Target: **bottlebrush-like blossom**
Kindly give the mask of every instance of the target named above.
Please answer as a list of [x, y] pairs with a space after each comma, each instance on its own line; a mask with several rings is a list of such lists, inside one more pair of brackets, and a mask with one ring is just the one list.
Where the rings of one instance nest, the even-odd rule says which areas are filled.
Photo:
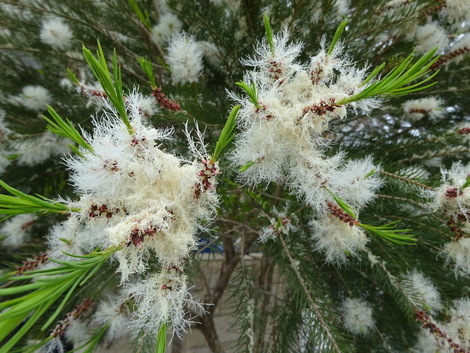
[[452, 339], [462, 348], [466, 351], [470, 349], [470, 298], [462, 298], [454, 301], [452, 309], [450, 311], [450, 320], [445, 326], [445, 330]]
[[197, 81], [202, 71], [203, 67], [202, 59], [203, 53], [203, 47], [191, 36], [184, 33], [178, 35], [174, 35], [169, 41], [168, 48], [167, 61], [170, 67], [172, 80], [177, 84], [183, 84]]
[[182, 28], [182, 23], [174, 13], [168, 12], [160, 17], [159, 23], [152, 28], [151, 32], [152, 40], [159, 45], [163, 45], [172, 35], [180, 32]]
[[460, 237], [444, 245], [444, 246], [440, 254], [445, 258], [446, 264], [452, 264], [456, 276], [460, 275], [465, 276], [470, 276], [470, 237]]
[[449, 43], [449, 39], [447, 34], [442, 27], [439, 26], [437, 22], [430, 22], [426, 24], [417, 28], [414, 35], [416, 44], [415, 47], [416, 51], [421, 52], [426, 52], [435, 46], [438, 46], [441, 51], [447, 47]]
[[454, 217], [454, 219], [459, 220], [459, 219], [469, 221], [470, 203], [470, 187], [462, 188], [464, 185], [470, 172], [470, 164], [464, 165], [460, 162], [457, 162], [452, 165], [450, 170], [441, 169], [442, 177], [442, 184], [434, 193], [434, 209], [439, 209]]
[[295, 61], [301, 52], [303, 45], [300, 43], [288, 44], [289, 38], [288, 32], [283, 32], [281, 35], [277, 36], [274, 45], [274, 50], [271, 49], [264, 38], [260, 44], [259, 42], [255, 50], [257, 55], [254, 57], [241, 60], [243, 65], [253, 67], [259, 70], [265, 80], [271, 83], [280, 80], [286, 79], [300, 69], [300, 65], [295, 63]]
[[334, 3], [336, 8], [339, 15], [344, 16], [348, 14], [351, 10], [350, 7], [351, 5], [351, 1], [349, 0], [338, 0]]
[[[172, 130], [156, 129], [148, 126], [141, 108], [142, 97], [135, 93], [126, 96], [126, 104], [131, 130], [123, 122], [111, 107], [99, 118], [94, 119], [94, 132], [84, 136], [92, 150], [80, 148], [80, 154], [66, 159], [66, 164], [71, 172], [71, 182], [80, 198], [76, 201], [60, 200], [81, 211], [71, 212], [67, 220], [54, 227], [48, 237], [49, 257], [53, 259], [68, 259], [64, 252], [80, 255], [97, 248], [120, 247], [113, 255], [117, 261], [122, 283], [130, 283], [125, 295], [131, 295], [136, 305], [136, 327], [143, 324], [145, 331], [155, 333], [163, 323], [169, 323], [176, 334], [191, 323], [185, 316], [184, 305], [193, 303], [186, 286], [186, 277], [183, 271], [185, 259], [197, 246], [197, 232], [200, 220], [210, 220], [218, 204], [218, 198], [215, 190], [218, 165], [210, 160], [202, 140], [189, 141], [189, 149], [192, 154], [192, 160], [180, 158], [163, 150], [161, 144], [171, 138]], [[125, 329], [125, 319], [117, 314], [117, 308], [102, 303], [99, 310], [101, 318], [95, 320], [110, 323], [111, 337], [118, 335]], [[146, 273], [147, 280], [141, 280], [149, 266], [150, 261], [153, 268], [162, 268], [151, 274]], [[126, 300], [119, 299], [120, 305]]]
[[423, 98], [414, 100], [410, 100], [406, 101], [403, 105], [403, 109], [406, 115], [406, 117], [412, 121], [416, 121], [421, 119], [427, 116], [432, 119], [438, 119], [442, 117], [444, 113], [442, 106], [442, 100], [438, 98], [434, 97]]
[[411, 350], [412, 353], [451, 353], [451, 351], [446, 348], [443, 343], [437, 342], [435, 337], [426, 329], [423, 329], [419, 332], [416, 343]]
[[52, 98], [48, 90], [41, 86], [33, 86], [30, 85], [23, 87], [22, 92], [19, 96], [13, 98], [14, 102], [22, 105], [28, 109], [38, 111], [46, 108], [46, 105], [51, 103]]
[[[273, 38], [273, 48], [264, 39], [256, 48], [257, 56], [243, 61], [244, 64], [255, 68], [243, 77], [246, 84], [255, 88], [258, 102], [253, 102], [252, 98], [232, 94], [232, 98], [241, 104], [240, 114], [238, 120], [241, 131], [236, 138], [236, 147], [231, 157], [232, 161], [239, 166], [245, 166], [240, 176], [241, 181], [251, 185], [273, 181], [285, 184], [316, 211], [322, 213], [327, 208], [327, 201], [331, 201], [330, 190], [359, 208], [363, 206], [374, 197], [374, 191], [382, 184], [373, 171], [377, 169], [369, 158], [354, 162], [344, 162], [344, 156], [341, 152], [333, 156], [324, 156], [330, 142], [324, 136], [332, 120], [340, 120], [346, 118], [346, 106], [337, 104], [342, 99], [358, 93], [366, 74], [366, 69], [355, 69], [351, 61], [343, 56], [342, 46], [338, 43], [329, 55], [324, 48], [324, 42], [319, 53], [311, 59], [309, 64], [304, 65], [296, 62], [302, 48], [302, 43], [289, 44], [287, 31]], [[351, 103], [352, 108], [367, 111], [378, 104], [375, 99], [366, 99], [358, 103]]]
[[79, 319], [73, 319], [65, 331], [65, 337], [67, 341], [74, 343], [74, 345], [79, 346], [84, 343], [89, 339], [92, 334], [88, 323], [83, 320]]
[[457, 26], [460, 26], [461, 22], [467, 21], [470, 17], [470, 3], [466, 0], [446, 0], [445, 5], [440, 13], [444, 16], [449, 20], [449, 22], [453, 23]]
[[7, 220], [3, 225], [0, 230], [0, 235], [7, 236], [2, 243], [7, 246], [14, 246], [16, 247], [23, 244], [27, 238], [32, 226], [36, 221], [37, 217], [32, 214], [21, 214], [13, 217]]
[[188, 309], [196, 310], [198, 312], [205, 312], [202, 305], [193, 300], [192, 296], [188, 290], [186, 282], [186, 276], [180, 268], [174, 266], [169, 268], [163, 268], [161, 272], [151, 276], [145, 280], [134, 283], [130, 283], [128, 287], [128, 294], [133, 297], [137, 305], [137, 309], [132, 318], [132, 326], [139, 330], [143, 330], [152, 336], [157, 333], [162, 323], [170, 323], [177, 335], [191, 325], [191, 319], [188, 319], [186, 311]]
[[53, 156], [59, 156], [70, 152], [70, 148], [68, 146], [71, 140], [62, 138], [48, 131], [46, 131], [38, 137], [31, 139], [32, 138], [14, 140], [11, 145], [11, 150], [19, 156], [15, 160], [20, 165], [34, 166], [35, 165], [43, 162]]
[[461, 124], [455, 130], [456, 135], [462, 138], [465, 142], [470, 143], [470, 121], [469, 123], [465, 123], [465, 122]]
[[343, 319], [344, 326], [352, 333], [358, 335], [364, 335], [368, 333], [374, 326], [374, 321], [372, 315], [372, 309], [368, 303], [361, 299], [357, 299], [347, 298], [343, 303], [342, 307]]
[[311, 221], [312, 229], [312, 238], [315, 242], [315, 249], [325, 254], [325, 261], [329, 263], [339, 264], [343, 264], [347, 262], [349, 256], [358, 256], [360, 252], [366, 250], [365, 244], [369, 241], [363, 230], [357, 226], [344, 221], [332, 215], [327, 215], [319, 220], [315, 220]]
[[[158, 130], [147, 126], [139, 108], [140, 96], [130, 95], [127, 101], [133, 131], [130, 134], [125, 124], [112, 113], [105, 114], [100, 121], [95, 120], [94, 134], [86, 137], [94, 152], [83, 151], [84, 157], [75, 157], [67, 159], [67, 164], [72, 172], [71, 180], [76, 190], [82, 195], [81, 199], [71, 204], [81, 209], [80, 214], [73, 214], [69, 222], [78, 217], [79, 226], [73, 226], [81, 234], [75, 238], [88, 252], [97, 246], [123, 246], [122, 250], [115, 252], [120, 263], [119, 270], [124, 281], [133, 273], [145, 271], [148, 257], [156, 258], [162, 266], [171, 266], [180, 263], [196, 245], [197, 240], [194, 235], [198, 227], [197, 219], [210, 219], [218, 201], [214, 188], [218, 167], [197, 156], [194, 161], [186, 161], [158, 148], [163, 141], [170, 138], [172, 130]], [[101, 238], [95, 234], [102, 234]]]
[[106, 333], [106, 337], [107, 341], [111, 342], [119, 338], [128, 333], [128, 327], [130, 316], [129, 297], [120, 291], [116, 294], [111, 295], [99, 303], [96, 311], [93, 317], [93, 322], [101, 326], [107, 325], [108, 329]]
[[102, 109], [103, 107], [105, 97], [106, 99], [106, 94], [103, 89], [100, 83], [96, 82], [88, 84], [82, 81], [77, 85], [76, 89], [78, 93], [87, 98], [87, 107], [93, 106], [97, 108]]
[[43, 20], [42, 27], [40, 33], [40, 38], [42, 42], [51, 46], [52, 48], [61, 50], [70, 47], [73, 34], [70, 26], [63, 22], [63, 20], [58, 18], [52, 18], [54, 19]]
[[404, 287], [410, 298], [418, 296], [419, 302], [415, 304], [417, 304], [420, 309], [425, 310], [430, 310], [431, 314], [434, 314], [441, 309], [440, 295], [436, 288], [429, 278], [424, 276], [421, 272], [415, 270], [406, 274], [404, 280]]

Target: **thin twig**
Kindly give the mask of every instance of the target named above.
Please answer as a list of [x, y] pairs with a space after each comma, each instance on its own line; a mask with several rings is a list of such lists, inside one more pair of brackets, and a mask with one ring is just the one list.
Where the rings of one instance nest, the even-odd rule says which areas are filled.
[[301, 275], [287, 246], [283, 237], [281, 233], [279, 233], [279, 238], [281, 242], [283, 249], [287, 256], [290, 262], [292, 268], [307, 298], [316, 317], [319, 321], [327, 336], [328, 336], [329, 342], [333, 345], [334, 351], [338, 353], [342, 353], [341, 349], [340, 349], [330, 331], [328, 324], [324, 320], [321, 312], [319, 307], [311, 295], [304, 280]]

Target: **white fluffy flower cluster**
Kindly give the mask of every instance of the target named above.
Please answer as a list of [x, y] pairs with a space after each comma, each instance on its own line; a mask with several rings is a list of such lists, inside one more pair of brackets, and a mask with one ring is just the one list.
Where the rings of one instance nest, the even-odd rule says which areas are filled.
[[343, 302], [342, 308], [343, 316], [343, 322], [345, 327], [352, 333], [358, 335], [364, 335], [368, 333], [374, 326], [374, 320], [372, 316], [372, 309], [368, 303], [365, 300], [348, 298]]
[[64, 23], [62, 19], [58, 18], [51, 18], [43, 21], [42, 26], [40, 33], [40, 38], [42, 42], [51, 46], [52, 48], [61, 50], [70, 47], [73, 34], [68, 24]]
[[[139, 306], [153, 300], [155, 293], [151, 291], [139, 292], [139, 288], [145, 288], [144, 284], [139, 285], [139, 280], [149, 267], [149, 261], [160, 266], [162, 272], [150, 276], [166, 276], [169, 268], [179, 268], [178, 274], [173, 274], [172, 280], [179, 276], [182, 284], [185, 280], [183, 269], [185, 260], [197, 244], [196, 232], [199, 226], [197, 221], [210, 219], [219, 201], [215, 191], [215, 179], [219, 166], [205, 159], [205, 151], [199, 151], [191, 162], [164, 151], [160, 146], [163, 141], [170, 138], [172, 131], [148, 127], [139, 108], [142, 97], [131, 93], [126, 100], [131, 129], [130, 131], [112, 110], [94, 121], [95, 127], [93, 134], [83, 136], [93, 150], [80, 149], [82, 156], [69, 157], [65, 162], [71, 171], [71, 180], [76, 191], [81, 196], [78, 201], [69, 201], [70, 207], [81, 209], [77, 212], [72, 212], [68, 220], [55, 227], [48, 238], [52, 257], [57, 256], [63, 250], [74, 253], [89, 252], [96, 248], [121, 247], [115, 252], [122, 283], [132, 281], [139, 320], [149, 320], [143, 318], [149, 312]], [[159, 297], [166, 302], [158, 304], [173, 312], [180, 312], [178, 319], [185, 321], [183, 304], [188, 292], [168, 285], [166, 289], [160, 286], [158, 290], [169, 293]], [[186, 323], [172, 321], [174, 330], [181, 328]], [[162, 322], [152, 321], [152, 329], [157, 328]], [[159, 318], [166, 320], [171, 316], [164, 316], [163, 311]], [[192, 142], [189, 146], [203, 145], [202, 141], [198, 144]]]
[[428, 115], [430, 119], [434, 120], [438, 119], [442, 117], [444, 113], [444, 109], [442, 107], [442, 100], [438, 98], [434, 97], [428, 97], [424, 98], [406, 101], [403, 105], [403, 109], [405, 113], [407, 118], [412, 121], [418, 121]]
[[48, 90], [41, 86], [35, 86], [30, 85], [23, 87], [21, 94], [17, 96], [12, 98], [13, 102], [22, 105], [28, 109], [38, 111], [45, 109], [47, 104], [50, 104], [52, 100], [51, 96]]
[[22, 244], [24, 244], [27, 239], [31, 229], [31, 226], [36, 222], [37, 216], [30, 214], [21, 214], [13, 217], [7, 220], [2, 226], [0, 230], [0, 235], [8, 237], [1, 242], [7, 246], [12, 246], [16, 247]]
[[71, 141], [68, 139], [62, 138], [48, 131], [46, 131], [39, 136], [34, 138], [25, 138], [12, 141], [11, 146], [12, 153], [19, 155], [15, 160], [19, 165], [33, 166], [44, 162], [53, 156], [59, 156], [70, 152], [70, 149], [68, 145]]
[[96, 311], [93, 316], [93, 323], [101, 326], [108, 325], [109, 327], [106, 333], [106, 339], [110, 342], [121, 337], [123, 332], [127, 331], [130, 318], [130, 302], [129, 297], [125, 295], [121, 290], [100, 302]]
[[455, 300], [451, 309], [450, 314], [450, 320], [445, 326], [445, 330], [448, 334], [448, 335], [454, 339], [454, 341], [467, 351], [470, 349], [470, 297]]
[[468, 22], [470, 18], [470, 3], [466, 0], [446, 0], [445, 5], [440, 13], [445, 17], [446, 17], [448, 21], [452, 23], [458, 28], [463, 22]]
[[275, 207], [273, 210], [273, 215], [277, 217], [270, 220], [270, 226], [265, 227], [261, 229], [259, 236], [259, 242], [264, 243], [268, 241], [276, 238], [278, 234], [282, 234], [287, 235], [298, 230], [298, 228], [293, 224], [297, 220], [294, 214], [289, 215], [287, 210], [279, 211]]
[[441, 253], [448, 264], [451, 263], [454, 265], [454, 271], [456, 275], [470, 275], [470, 186], [464, 187], [470, 175], [470, 164], [464, 165], [460, 162], [453, 164], [450, 170], [442, 170], [443, 180], [443, 184], [434, 192], [434, 209], [438, 209], [445, 212], [450, 218], [449, 224], [455, 235], [454, 240], [445, 245]]
[[[330, 143], [325, 136], [331, 121], [345, 119], [347, 107], [337, 102], [360, 92], [366, 69], [356, 69], [350, 61], [342, 56], [342, 47], [338, 43], [330, 55], [324, 48], [306, 64], [297, 63], [297, 59], [302, 49], [302, 43], [289, 44], [287, 32], [273, 38], [274, 44], [272, 49], [265, 40], [256, 47], [257, 56], [244, 60], [244, 64], [255, 68], [245, 75], [244, 82], [256, 90], [257, 105], [253, 99], [232, 95], [241, 105], [239, 120], [241, 131], [236, 138], [236, 147], [231, 157], [234, 163], [244, 167], [239, 179], [248, 184], [255, 185], [261, 182], [277, 182], [285, 184], [321, 216], [332, 211], [330, 205], [334, 203], [331, 193], [335, 194], [359, 210], [374, 197], [374, 192], [382, 184], [376, 174], [377, 169], [370, 158], [353, 161], [345, 161], [343, 152], [331, 157], [324, 154]], [[314, 228], [336, 228], [331, 232], [323, 232], [313, 238], [322, 242], [317, 244], [318, 249], [326, 252], [330, 261], [343, 260], [345, 250], [354, 255], [357, 249], [362, 249], [367, 240], [362, 230], [346, 222], [346, 228], [339, 222], [327, 218], [314, 223]], [[367, 112], [378, 104], [372, 98], [350, 104], [353, 109]], [[351, 239], [350, 243], [345, 244], [343, 239]]]
[[312, 238], [316, 243], [315, 248], [316, 250], [325, 254], [325, 262], [340, 264], [347, 262], [349, 256], [358, 256], [360, 251], [365, 251], [368, 239], [363, 230], [356, 225], [347, 223], [333, 215], [329, 214], [319, 220], [315, 220], [311, 221], [313, 231]]
[[157, 25], [153, 26], [151, 32], [152, 40], [159, 45], [163, 45], [172, 35], [180, 32], [182, 28], [182, 23], [174, 13], [168, 12], [161, 16]]
[[438, 46], [441, 51], [445, 50], [449, 43], [449, 39], [447, 34], [443, 28], [439, 26], [438, 22], [430, 22], [422, 26], [419, 26], [414, 34], [416, 42], [415, 49], [419, 52], [426, 52], [435, 46]]
[[174, 35], [170, 39], [168, 46], [167, 61], [170, 67], [171, 77], [175, 84], [185, 84], [197, 81], [203, 69], [203, 64], [202, 60], [204, 51], [200, 43], [196, 41], [193, 37], [183, 33]]
[[454, 301], [452, 306], [446, 316], [446, 323], [435, 323], [439, 329], [445, 336], [435, 332], [434, 335], [430, 329], [422, 329], [418, 337], [416, 344], [412, 350], [413, 353], [444, 353], [465, 352], [470, 349], [470, 298], [462, 298]]
[[464, 165], [460, 162], [458, 162], [453, 164], [450, 170], [442, 170], [442, 180], [443, 184], [436, 190], [435, 195], [434, 208], [443, 210], [450, 215], [454, 217], [468, 216], [467, 213], [470, 212], [470, 187], [463, 188], [470, 173], [470, 164]]
[[180, 268], [174, 266], [169, 268], [163, 268], [161, 272], [153, 275], [144, 281], [140, 281], [137, 283], [131, 283], [128, 287], [128, 294], [133, 297], [138, 304], [137, 308], [134, 314], [132, 326], [138, 330], [143, 330], [151, 335], [157, 332], [162, 322], [170, 324], [177, 335], [191, 325], [191, 318], [185, 317], [184, 307], [200, 313], [205, 311], [202, 305], [192, 299], [192, 295], [189, 293], [186, 282], [186, 276], [182, 273]]
[[416, 298], [416, 305], [422, 310], [429, 310], [431, 314], [434, 314], [441, 309], [440, 295], [436, 288], [429, 278], [424, 276], [420, 271], [414, 270], [414, 271], [407, 273], [403, 280], [404, 288], [405, 292], [407, 293], [409, 298], [413, 298], [414, 302]]

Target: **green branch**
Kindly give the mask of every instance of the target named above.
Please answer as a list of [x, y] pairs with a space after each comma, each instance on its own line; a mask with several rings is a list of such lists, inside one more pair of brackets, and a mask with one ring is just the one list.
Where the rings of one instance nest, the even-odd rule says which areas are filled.
[[[399, 66], [392, 69], [386, 76], [370, 85], [361, 92], [355, 95], [339, 100], [336, 105], [343, 105], [347, 104], [375, 96], [400, 96], [426, 89], [436, 84], [436, 81], [430, 84], [424, 85], [435, 77], [439, 71], [437, 71], [427, 78], [421, 79], [429, 73], [429, 67], [439, 58], [433, 56], [439, 47], [435, 47], [430, 50], [420, 59], [416, 63], [412, 64], [413, 57], [413, 53], [408, 56]], [[384, 63], [377, 68], [362, 82], [361, 86], [363, 86], [377, 76], [384, 69], [385, 65]], [[417, 83], [411, 84], [410, 83], [417, 80]]]
[[[60, 136], [68, 138], [73, 141], [86, 150], [93, 151], [93, 149], [91, 145], [87, 143], [80, 133], [78, 131], [70, 120], [61, 118], [51, 106], [47, 105], [48, 111], [52, 118], [50, 119], [43, 115], [43, 119], [44, 118], [48, 124], [46, 127], [48, 130]], [[76, 146], [68, 144], [72, 151], [76, 154], [83, 157]]]
[[254, 82], [252, 82], [250, 86], [246, 83], [242, 81], [234, 83], [241, 88], [246, 92], [248, 96], [250, 101], [254, 104], [256, 108], [257, 108], [261, 107], [258, 101], [258, 96], [256, 86]]
[[[402, 234], [411, 231], [411, 229], [395, 229], [396, 225], [399, 221], [379, 226], [374, 226], [357, 222], [356, 225], [383, 239], [396, 244], [403, 245], [407, 244], [409, 245], [418, 240], [414, 238], [413, 239], [413, 235], [407, 234]], [[352, 207], [345, 201], [341, 198], [328, 189], [326, 189], [330, 194], [339, 207], [350, 216], [357, 220], [357, 217]]]
[[239, 114], [240, 105], [235, 105], [232, 109], [226, 122], [222, 130], [218, 140], [213, 154], [211, 159], [214, 163], [218, 160], [221, 153], [234, 137], [233, 132], [236, 126], [237, 119]]
[[83, 46], [83, 52], [85, 59], [92, 71], [96, 79], [99, 81], [109, 100], [116, 109], [119, 115], [131, 134], [133, 133], [133, 130], [129, 120], [123, 95], [122, 79], [121, 70], [118, 65], [116, 51], [114, 50], [112, 61], [112, 75], [108, 68], [108, 66], [100, 42], [97, 41], [98, 49], [95, 57], [90, 50]]
[[331, 55], [339, 39], [343, 33], [347, 24], [348, 24], [348, 20], [343, 20], [337, 29], [334, 36], [327, 53], [329, 55]]
[[152, 28], [150, 22], [149, 14], [147, 11], [143, 12], [142, 11], [139, 7], [136, 0], [128, 0], [129, 3], [134, 12], [139, 19], [145, 27], [149, 30]]
[[1, 180], [0, 181], [0, 186], [14, 196], [0, 194], [0, 214], [9, 216], [22, 214], [35, 213], [47, 214], [56, 213], [68, 213], [72, 211], [77, 212], [81, 210], [75, 208], [71, 208], [59, 202], [53, 201], [41, 195], [33, 196], [24, 193], [10, 186]]
[[[41, 327], [41, 331], [45, 331], [59, 315], [76, 288], [85, 284], [99, 269], [119, 247], [115, 247], [100, 252], [96, 252], [83, 256], [74, 256], [82, 259], [78, 261], [53, 261], [62, 265], [55, 268], [25, 272], [25, 275], [8, 278], [12, 281], [23, 281], [27, 279], [34, 279], [34, 283], [7, 288], [0, 288], [0, 296], [23, 295], [0, 303], [0, 310], [4, 310], [0, 314], [0, 341], [9, 338], [0, 349], [0, 353], [8, 353], [38, 321], [47, 311], [51, 312], [51, 307], [64, 295], [59, 304]], [[10, 335], [18, 326], [22, 327], [11, 336]]]
[[152, 63], [150, 61], [143, 57], [138, 57], [138, 62], [140, 66], [145, 73], [149, 80], [152, 90], [155, 90], [157, 87], [153, 71]]
[[418, 240], [410, 234], [402, 234], [411, 231], [411, 229], [395, 229], [396, 225], [399, 221], [396, 221], [391, 223], [379, 226], [375, 226], [359, 223], [358, 226], [383, 239], [396, 244], [401, 245], [411, 245]]
[[263, 16], [265, 31], [267, 41], [270, 48], [271, 54], [274, 55], [275, 53], [274, 47], [274, 43], [273, 34], [269, 19], [268, 15], [264, 14]]

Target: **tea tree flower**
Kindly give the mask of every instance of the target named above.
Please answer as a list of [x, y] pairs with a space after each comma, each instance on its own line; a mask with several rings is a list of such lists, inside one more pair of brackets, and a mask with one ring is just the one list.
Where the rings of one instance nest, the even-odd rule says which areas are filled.
[[418, 27], [414, 35], [416, 42], [415, 49], [419, 52], [426, 52], [435, 46], [439, 46], [440, 50], [445, 50], [449, 43], [448, 34], [435, 22], [430, 22], [422, 26]]
[[421, 272], [415, 270], [406, 274], [404, 280], [405, 286], [409, 288], [409, 293], [410, 297], [414, 297], [418, 296], [420, 303], [417, 303], [418, 306], [430, 310], [431, 314], [434, 314], [441, 309], [440, 295], [436, 288], [429, 278], [424, 276]]
[[130, 318], [130, 309], [129, 311], [130, 300], [122, 291], [118, 291], [118, 293], [110, 295], [99, 303], [96, 311], [93, 317], [93, 322], [101, 326], [108, 325], [109, 327], [106, 333], [106, 339], [111, 342], [130, 332], [128, 326]]
[[463, 0], [446, 0], [445, 5], [442, 11], [442, 15], [446, 17], [449, 21], [449, 22], [453, 23], [458, 26], [463, 22], [467, 20], [470, 16], [470, 5], [467, 1]]
[[452, 337], [456, 343], [466, 350], [470, 349], [470, 298], [464, 298], [458, 299], [453, 302], [453, 306], [450, 311], [450, 319], [449, 323], [445, 325], [445, 329], [450, 337]]
[[[323, 151], [330, 143], [321, 134], [328, 129], [331, 120], [343, 120], [346, 116], [346, 106], [336, 104], [343, 98], [356, 94], [365, 78], [365, 70], [356, 70], [348, 59], [343, 56], [341, 44], [327, 51], [323, 41], [320, 53], [312, 58], [308, 66], [298, 63], [297, 58], [300, 54], [302, 47], [301, 43], [288, 44], [288, 32], [262, 41], [256, 48], [257, 56], [243, 61], [244, 65], [253, 66], [254, 70], [246, 74], [243, 82], [238, 85], [248, 92], [249, 97], [231, 96], [243, 106], [240, 111], [239, 124], [242, 130], [236, 139], [236, 149], [232, 156], [233, 163], [242, 166], [241, 181], [251, 185], [272, 181], [286, 183], [292, 191], [302, 198], [316, 211], [323, 212], [326, 207], [326, 201], [330, 199], [327, 189], [331, 188], [356, 206], [361, 207], [373, 198], [374, 192], [381, 184], [373, 172], [376, 168], [369, 159], [347, 163], [343, 162], [344, 157], [342, 153], [326, 158]], [[367, 110], [375, 104], [373, 99], [364, 99], [360, 104], [352, 103], [353, 108]]]
[[435, 337], [428, 331], [423, 329], [419, 332], [416, 343], [413, 347], [411, 351], [413, 353], [445, 353], [449, 352], [441, 343], [436, 341]]
[[348, 256], [358, 256], [360, 252], [366, 250], [365, 246], [368, 241], [367, 237], [361, 228], [353, 224], [351, 225], [331, 215], [327, 215], [319, 220], [315, 220], [311, 221], [312, 229], [312, 238], [315, 242], [315, 249], [325, 254], [325, 261], [329, 263], [342, 264], [348, 261]]
[[151, 32], [152, 38], [156, 44], [162, 45], [174, 34], [176, 34], [180, 32], [182, 28], [182, 24], [176, 15], [170, 12], [168, 12], [163, 15], [159, 18], [159, 23], [153, 27]]
[[59, 156], [70, 152], [68, 145], [71, 141], [60, 137], [47, 131], [36, 138], [27, 138], [15, 140], [11, 145], [12, 151], [19, 156], [15, 160], [20, 165], [34, 166], [35, 165], [41, 163], [54, 156]]
[[48, 90], [41, 86], [35, 86], [30, 85], [23, 87], [22, 92], [19, 96], [13, 98], [15, 102], [22, 105], [27, 108], [31, 110], [38, 111], [46, 108], [46, 105], [51, 103], [52, 98]]
[[470, 276], [470, 237], [462, 237], [445, 244], [440, 254], [445, 258], [446, 264], [451, 264], [453, 268], [454, 272], [456, 276], [461, 275], [466, 276]]
[[434, 97], [423, 98], [414, 100], [410, 100], [406, 101], [403, 105], [403, 109], [405, 112], [407, 118], [412, 121], [416, 121], [421, 119], [427, 116], [433, 120], [441, 118], [444, 114], [444, 110], [442, 107], [443, 103], [441, 99]]
[[343, 303], [342, 307], [343, 319], [344, 326], [352, 333], [358, 335], [366, 335], [374, 326], [374, 321], [372, 315], [372, 309], [366, 301], [359, 299], [347, 298]]
[[16, 247], [24, 244], [30, 232], [32, 227], [36, 221], [37, 217], [31, 214], [22, 214], [11, 218], [4, 223], [0, 230], [0, 235], [7, 236], [7, 238], [3, 240], [2, 244], [9, 246], [14, 246]]
[[40, 33], [40, 38], [42, 42], [51, 46], [52, 48], [60, 50], [66, 49], [71, 46], [71, 42], [73, 35], [72, 31], [69, 25], [65, 23], [62, 19], [58, 18], [52, 18], [54, 19], [43, 20], [42, 27]]
[[184, 33], [175, 35], [169, 40], [168, 47], [167, 61], [170, 67], [172, 80], [176, 84], [185, 84], [197, 81], [202, 71], [203, 67], [202, 59], [203, 53], [203, 47], [191, 36]]
[[470, 173], [470, 164], [464, 165], [460, 162], [458, 162], [453, 164], [450, 170], [441, 169], [442, 177], [442, 184], [434, 193], [434, 208], [442, 210], [455, 218], [462, 217], [467, 218], [466, 214], [470, 208], [470, 187], [463, 188]]
[[186, 317], [186, 308], [194, 310], [204, 311], [202, 305], [194, 301], [187, 287], [187, 283], [186, 276], [179, 267], [173, 267], [167, 268], [163, 268], [162, 272], [151, 276], [145, 280], [137, 283], [133, 283], [129, 285], [127, 290], [129, 294], [133, 296], [137, 305], [137, 309], [132, 318], [132, 325], [137, 329], [144, 329], [149, 335], [155, 335], [158, 331], [162, 323], [170, 323], [177, 335], [191, 325], [191, 320]]

